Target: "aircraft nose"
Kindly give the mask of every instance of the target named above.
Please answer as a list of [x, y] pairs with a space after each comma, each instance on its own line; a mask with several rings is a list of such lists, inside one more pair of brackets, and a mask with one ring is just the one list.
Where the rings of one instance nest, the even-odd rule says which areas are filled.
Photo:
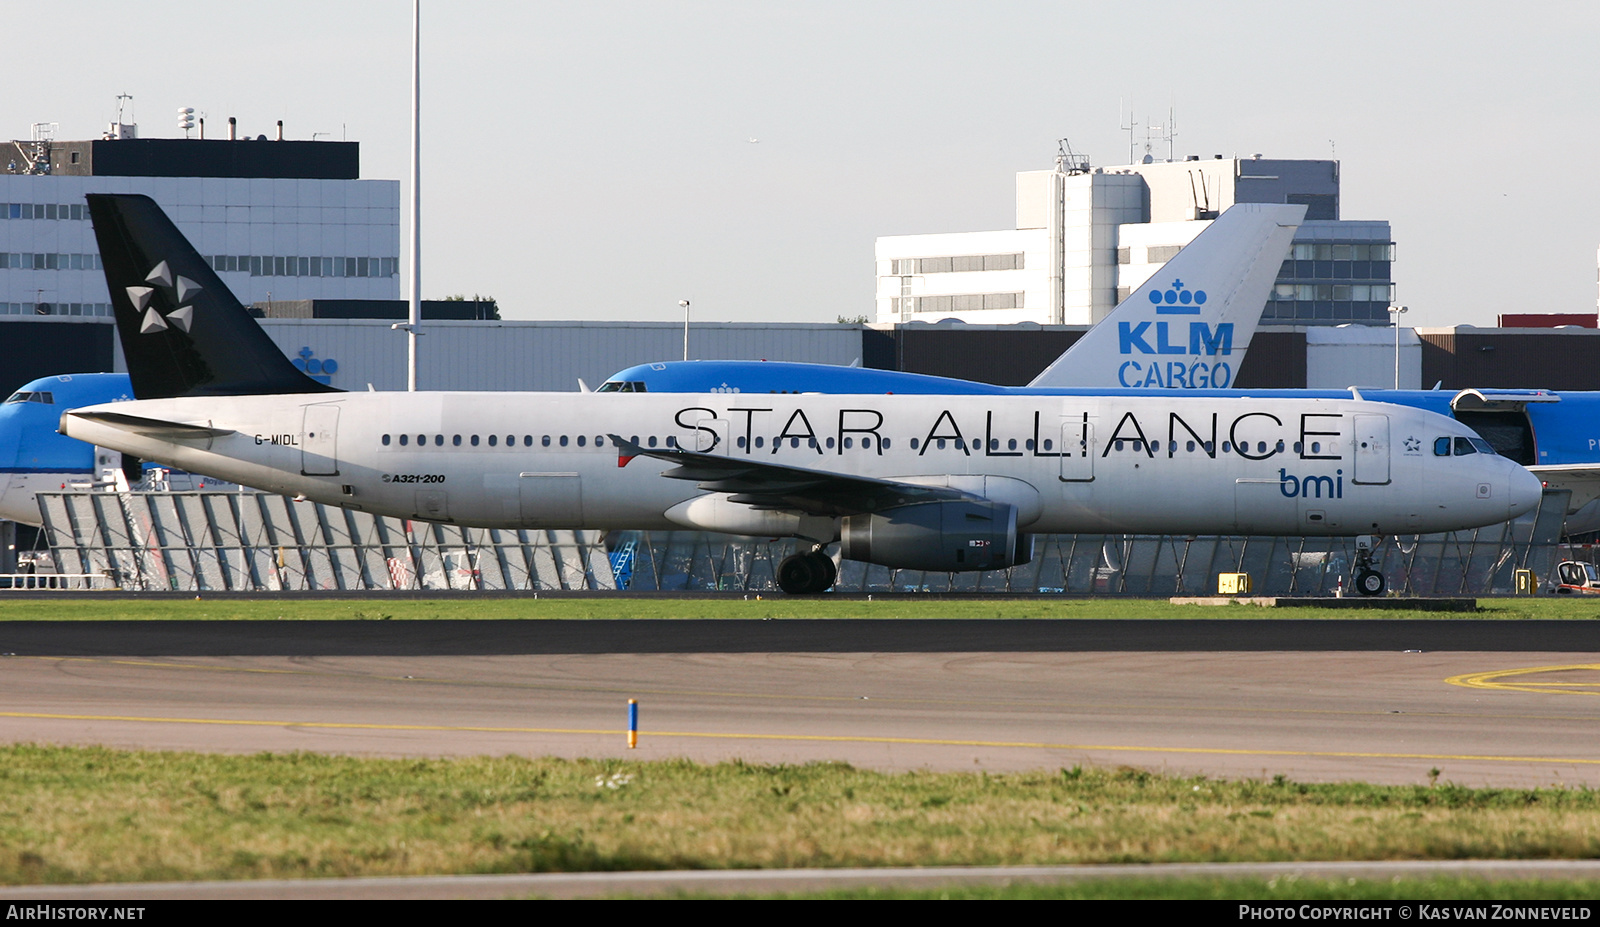
[[1544, 488], [1542, 481], [1528, 470], [1520, 466], [1514, 466], [1510, 475], [1508, 491], [1510, 517], [1514, 518], [1537, 508], [1540, 503]]

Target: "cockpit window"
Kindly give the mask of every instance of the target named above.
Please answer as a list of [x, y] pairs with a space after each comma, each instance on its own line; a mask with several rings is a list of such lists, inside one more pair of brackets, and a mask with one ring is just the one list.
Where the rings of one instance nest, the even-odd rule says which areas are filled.
[[1499, 453], [1491, 444], [1482, 438], [1474, 437], [1458, 437], [1438, 437], [1434, 443], [1434, 452], [1436, 456], [1462, 456], [1474, 454], [1498, 455]]
[[32, 402], [46, 404], [54, 404], [53, 393], [49, 391], [18, 391], [6, 399], [6, 404]]
[[596, 392], [646, 392], [646, 384], [641, 381], [607, 381], [598, 388]]
[[1443, 457], [1482, 454], [1496, 455], [1500, 453], [1487, 441], [1478, 437], [1447, 437], [1437, 437], [1434, 443], [1434, 455]]

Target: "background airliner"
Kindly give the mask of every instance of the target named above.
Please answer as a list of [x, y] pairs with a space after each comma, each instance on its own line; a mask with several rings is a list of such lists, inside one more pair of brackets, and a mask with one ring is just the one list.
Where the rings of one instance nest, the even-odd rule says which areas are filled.
[[[785, 592], [821, 592], [837, 575], [826, 549], [838, 542], [841, 557], [894, 567], [956, 571], [998, 569], [1030, 559], [1032, 531], [1349, 535], [1447, 531], [1496, 523], [1533, 509], [1541, 493], [1538, 481], [1453, 420], [1426, 411], [1343, 399], [1155, 396], [739, 396], [720, 394], [338, 392], [296, 371], [151, 199], [142, 196], [92, 195], [88, 198], [136, 400], [72, 410], [61, 417], [67, 435], [133, 455], [279, 492], [382, 514], [487, 527], [650, 529], [684, 526], [744, 535], [796, 537], [803, 547], [777, 570]], [[1364, 593], [1382, 591], [1382, 575], [1365, 570], [1356, 582]]]

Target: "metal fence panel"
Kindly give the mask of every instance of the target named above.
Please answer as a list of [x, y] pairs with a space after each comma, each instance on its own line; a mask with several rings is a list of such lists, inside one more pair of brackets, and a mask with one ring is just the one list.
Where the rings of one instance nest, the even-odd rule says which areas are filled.
[[[467, 529], [382, 517], [252, 492], [100, 493], [41, 493], [39, 503], [57, 574], [99, 574], [130, 589], [240, 590], [319, 589], [610, 589], [618, 586], [609, 553], [630, 544], [629, 589], [767, 591], [775, 589], [777, 565], [799, 547], [793, 539], [757, 540], [687, 531], [625, 532]], [[1035, 537], [1033, 561], [1004, 571], [957, 574], [901, 570], [846, 561], [840, 564], [840, 591], [955, 591], [1153, 596], [1210, 594], [1220, 572], [1249, 572], [1259, 595], [1328, 595], [1340, 591], [1357, 558], [1350, 538], [1195, 537], [1064, 535]], [[1569, 496], [1549, 492], [1538, 510], [1508, 524], [1447, 534], [1387, 539], [1374, 561], [1395, 593], [1414, 595], [1510, 593], [1515, 569], [1527, 567], [1546, 579], [1567, 550], [1557, 545]]]

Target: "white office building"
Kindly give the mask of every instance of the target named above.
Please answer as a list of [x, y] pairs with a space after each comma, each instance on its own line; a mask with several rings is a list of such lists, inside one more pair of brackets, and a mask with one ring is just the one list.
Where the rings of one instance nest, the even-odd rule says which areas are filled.
[[1388, 221], [1343, 221], [1339, 214], [1339, 163], [1335, 161], [1261, 159], [1190, 160], [1098, 168], [1064, 156], [1053, 170], [1020, 172], [1016, 179], [1016, 229], [881, 237], [876, 241], [877, 323], [956, 320], [972, 323], [1095, 324], [1230, 205], [1244, 202], [1305, 204], [1309, 210], [1263, 312], [1267, 324], [1337, 325], [1347, 323], [1388, 325], [1393, 251]]
[[31, 142], [0, 143], [0, 325], [7, 319], [54, 317], [111, 317], [109, 299], [84, 198], [88, 193], [141, 193], [155, 199], [242, 301], [327, 298], [394, 299], [399, 297], [400, 182], [358, 178], [358, 142], [117, 138], [69, 143], [37, 138]]

